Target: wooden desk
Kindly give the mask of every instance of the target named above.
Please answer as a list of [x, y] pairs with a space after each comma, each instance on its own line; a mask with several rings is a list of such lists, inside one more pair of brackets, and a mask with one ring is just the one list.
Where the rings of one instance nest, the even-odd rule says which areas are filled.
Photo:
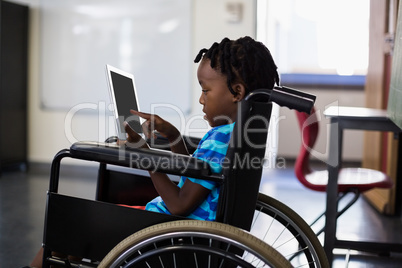
[[337, 196], [338, 196], [337, 189], [338, 174], [342, 161], [342, 153], [343, 131], [346, 129], [379, 131], [392, 132], [399, 136], [401, 129], [392, 122], [385, 110], [372, 109], [366, 108], [350, 107], [332, 106], [324, 111], [324, 115], [330, 119], [331, 123], [330, 128], [328, 166], [328, 170], [329, 176], [328, 180], [326, 204], [326, 217], [324, 243], [324, 248], [330, 263], [333, 261], [333, 248], [339, 248], [352, 249], [377, 253], [402, 252], [402, 244], [367, 242], [362, 242], [339, 240], [336, 237], [336, 232]]

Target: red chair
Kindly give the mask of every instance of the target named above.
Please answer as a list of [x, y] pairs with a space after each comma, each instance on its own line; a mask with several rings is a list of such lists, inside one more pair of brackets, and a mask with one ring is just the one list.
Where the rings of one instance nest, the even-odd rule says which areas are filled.
[[[306, 187], [315, 191], [325, 192], [328, 180], [328, 170], [323, 170], [319, 171], [313, 170], [310, 166], [310, 154], [316, 142], [319, 130], [319, 123], [314, 108], [313, 108], [310, 115], [305, 113], [296, 111], [298, 121], [302, 136], [302, 142], [299, 155], [296, 160], [295, 167], [295, 174], [299, 181]], [[341, 215], [357, 201], [361, 193], [374, 188], [391, 188], [393, 185], [391, 178], [382, 172], [375, 170], [363, 168], [341, 168], [338, 179], [338, 198], [337, 203], [349, 193], [353, 193], [353, 197], [340, 211], [338, 209], [337, 218]], [[325, 215], [325, 211], [317, 219], [312, 222], [310, 226], [314, 225], [319, 219]], [[317, 232], [317, 236], [323, 232], [324, 227]]]

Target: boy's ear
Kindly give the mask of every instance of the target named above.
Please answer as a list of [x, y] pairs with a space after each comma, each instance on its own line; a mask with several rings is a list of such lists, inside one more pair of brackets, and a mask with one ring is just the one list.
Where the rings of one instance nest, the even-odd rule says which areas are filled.
[[236, 93], [233, 97], [234, 102], [238, 102], [242, 100], [245, 96], [245, 89], [244, 85], [240, 83], [237, 83], [233, 85], [232, 88]]

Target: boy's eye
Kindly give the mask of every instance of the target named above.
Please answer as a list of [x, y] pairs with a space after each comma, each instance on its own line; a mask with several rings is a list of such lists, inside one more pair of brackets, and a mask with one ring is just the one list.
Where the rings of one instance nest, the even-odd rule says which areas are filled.
[[202, 90], [202, 91], [205, 95], [208, 91], [209, 90]]

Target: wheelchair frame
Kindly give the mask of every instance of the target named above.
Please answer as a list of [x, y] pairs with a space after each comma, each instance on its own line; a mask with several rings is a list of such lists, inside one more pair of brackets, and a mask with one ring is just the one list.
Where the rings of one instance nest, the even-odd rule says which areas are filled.
[[[221, 174], [213, 174], [206, 163], [196, 158], [165, 152], [142, 149], [136, 149], [118, 146], [114, 144], [94, 142], [79, 142], [72, 145], [69, 149], [61, 150], [54, 158], [52, 164], [46, 211], [43, 245], [44, 249], [43, 268], [59, 262], [51, 257], [51, 253], [55, 251], [92, 260], [99, 261], [117, 244], [128, 236], [149, 226], [161, 223], [187, 219], [183, 217], [157, 213], [129, 208], [105, 202], [101, 196], [103, 184], [98, 182], [97, 200], [91, 200], [58, 194], [59, 174], [62, 159], [71, 158], [100, 163], [99, 180], [102, 180], [107, 172], [106, 165], [112, 165], [143, 169], [138, 163], [134, 163], [131, 158], [133, 153], [140, 155], [142, 159], [147, 159], [149, 164], [146, 169], [175, 175], [179, 175], [216, 181], [221, 184], [219, 203], [216, 221], [245, 230], [250, 230], [258, 195], [269, 122], [272, 108], [272, 100], [283, 106], [309, 112], [315, 100], [314, 96], [286, 88], [277, 88], [273, 90], [260, 90], [254, 91], [241, 102], [237, 120], [225, 161], [228, 165], [224, 166]], [[251, 159], [257, 163], [258, 168], [247, 166], [240, 166], [235, 160], [245, 158]], [[168, 159], [170, 164], [162, 167], [153, 164], [162, 159]], [[144, 197], [140, 202], [144, 202], [148, 197]]]

